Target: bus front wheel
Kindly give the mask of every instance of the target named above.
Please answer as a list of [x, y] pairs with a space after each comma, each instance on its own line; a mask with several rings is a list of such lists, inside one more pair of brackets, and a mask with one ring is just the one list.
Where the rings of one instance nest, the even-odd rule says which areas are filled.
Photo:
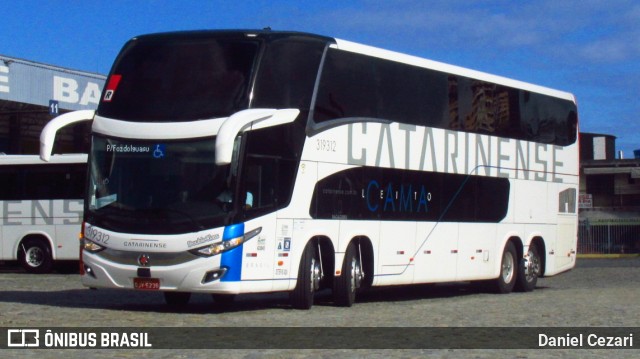
[[20, 247], [18, 254], [18, 259], [21, 265], [27, 272], [41, 274], [50, 272], [53, 265], [53, 258], [48, 243], [41, 239], [32, 238], [24, 240]]

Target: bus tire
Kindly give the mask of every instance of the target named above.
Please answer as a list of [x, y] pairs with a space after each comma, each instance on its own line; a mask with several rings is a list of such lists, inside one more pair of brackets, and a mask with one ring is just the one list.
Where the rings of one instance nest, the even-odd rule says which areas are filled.
[[355, 301], [356, 292], [361, 287], [362, 279], [362, 265], [360, 262], [360, 257], [355, 243], [351, 242], [348, 246], [345, 255], [344, 261], [342, 267], [341, 276], [337, 277], [335, 281], [333, 294], [335, 304], [339, 306], [351, 307]]
[[165, 301], [170, 307], [177, 308], [181, 308], [185, 307], [188, 303], [191, 297], [191, 293], [187, 292], [179, 292], [165, 291], [164, 294]]
[[315, 247], [313, 242], [309, 242], [305, 248], [300, 263], [296, 286], [290, 294], [291, 305], [296, 309], [310, 309], [313, 304], [315, 292], [319, 289], [319, 285], [321, 277], [320, 270], [320, 263], [316, 253]]
[[511, 242], [507, 242], [502, 255], [499, 277], [494, 280], [494, 288], [497, 293], [504, 293], [502, 294], [510, 293], [514, 287], [518, 276], [517, 253], [514, 244]]
[[515, 290], [523, 292], [529, 292], [535, 289], [539, 275], [541, 271], [541, 260], [536, 245], [530, 245], [526, 256], [520, 263]]
[[18, 253], [18, 259], [21, 265], [27, 272], [39, 274], [47, 273], [51, 272], [53, 265], [53, 260], [50, 247], [44, 239], [32, 238], [30, 239], [25, 239], [21, 244]]

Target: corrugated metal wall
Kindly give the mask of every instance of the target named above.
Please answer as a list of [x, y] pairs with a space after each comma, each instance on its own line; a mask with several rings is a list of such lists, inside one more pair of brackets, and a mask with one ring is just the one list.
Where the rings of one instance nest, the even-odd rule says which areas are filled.
[[[98, 74], [68, 69], [0, 55], [0, 153], [15, 154], [30, 154], [39, 152], [39, 135], [44, 125], [52, 118], [63, 112], [85, 109], [96, 109], [106, 77]], [[86, 149], [85, 139], [88, 129], [86, 125], [79, 129], [70, 129], [61, 134], [59, 149], [63, 152], [80, 152]]]

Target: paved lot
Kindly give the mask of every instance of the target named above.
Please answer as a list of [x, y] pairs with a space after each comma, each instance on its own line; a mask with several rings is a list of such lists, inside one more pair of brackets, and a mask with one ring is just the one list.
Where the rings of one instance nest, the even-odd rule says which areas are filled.
[[[91, 290], [81, 287], [77, 274], [30, 275], [14, 268], [0, 268], [0, 327], [167, 327], [327, 327], [399, 327], [403, 329], [388, 329], [389, 336], [404, 332], [409, 327], [640, 327], [640, 257], [623, 259], [583, 259], [573, 271], [555, 277], [540, 279], [535, 292], [504, 295], [487, 293], [471, 285], [452, 285], [393, 287], [374, 290], [361, 297], [352, 308], [338, 308], [331, 305], [329, 293], [320, 293], [315, 306], [309, 311], [290, 310], [287, 294], [240, 296], [232, 306], [224, 308], [217, 307], [208, 295], [195, 295], [187, 309], [178, 311], [167, 308], [160, 293], [107, 290]], [[528, 350], [520, 349], [498, 350], [327, 350], [208, 350], [144, 350], [101, 350], [91, 353], [90, 357], [199, 357], [204, 356], [254, 358], [368, 357], [377, 358], [417, 358], [421, 357], [454, 358], [465, 356], [492, 358], [498, 356], [524, 358], [569, 357], [637, 357], [638, 350]], [[9, 350], [5, 354], [26, 357], [59, 357], [63, 353], [67, 356], [87, 357], [87, 350], [35, 350], [31, 351]], [[286, 340], [286, 336], [277, 336], [272, 329], [265, 329], [265, 335]], [[640, 343], [640, 336], [634, 339]]]

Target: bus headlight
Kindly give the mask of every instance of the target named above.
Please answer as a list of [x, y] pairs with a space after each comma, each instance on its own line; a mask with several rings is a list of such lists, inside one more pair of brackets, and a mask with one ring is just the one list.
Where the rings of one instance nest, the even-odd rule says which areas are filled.
[[216, 255], [233, 249], [241, 245], [245, 242], [258, 235], [261, 231], [261, 227], [255, 229], [248, 232], [241, 236], [232, 238], [203, 247], [202, 247], [189, 251], [193, 254], [200, 256], [208, 257]]
[[107, 248], [105, 247], [104, 247], [92, 241], [84, 238], [80, 240], [82, 249], [87, 251], [93, 253], [99, 252]]

